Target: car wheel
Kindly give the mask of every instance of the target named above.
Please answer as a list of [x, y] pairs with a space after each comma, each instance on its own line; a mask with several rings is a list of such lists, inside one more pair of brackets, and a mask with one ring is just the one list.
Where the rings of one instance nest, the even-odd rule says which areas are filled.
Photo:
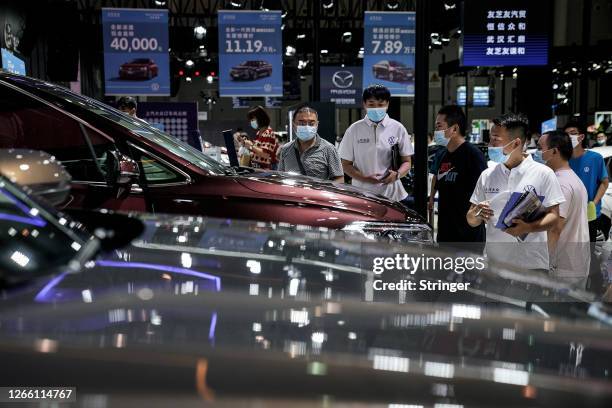
[[389, 72], [388, 77], [389, 81], [393, 82], [395, 81], [395, 77], [393, 73], [394, 72]]

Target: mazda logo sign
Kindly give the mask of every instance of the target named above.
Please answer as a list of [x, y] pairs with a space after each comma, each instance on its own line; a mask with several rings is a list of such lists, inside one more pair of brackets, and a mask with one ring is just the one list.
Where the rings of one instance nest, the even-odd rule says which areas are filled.
[[353, 85], [354, 75], [349, 71], [338, 71], [333, 74], [332, 79], [333, 84], [338, 88], [348, 88]]

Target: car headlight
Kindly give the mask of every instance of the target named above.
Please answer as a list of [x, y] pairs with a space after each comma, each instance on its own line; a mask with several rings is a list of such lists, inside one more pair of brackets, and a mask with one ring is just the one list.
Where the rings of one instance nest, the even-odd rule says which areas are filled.
[[374, 222], [358, 221], [350, 224], [343, 228], [343, 231], [354, 232], [362, 234], [369, 239], [376, 240], [381, 238], [385, 238], [395, 242], [416, 243], [433, 243], [433, 232], [431, 227], [426, 224], [414, 224], [386, 222]]

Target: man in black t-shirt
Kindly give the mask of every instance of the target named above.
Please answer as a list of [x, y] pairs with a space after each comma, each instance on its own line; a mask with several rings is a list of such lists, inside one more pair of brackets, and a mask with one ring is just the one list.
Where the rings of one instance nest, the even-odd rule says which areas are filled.
[[[484, 156], [480, 150], [465, 140], [466, 124], [466, 117], [461, 108], [455, 105], [444, 106], [437, 114], [435, 126], [436, 131], [435, 138], [438, 143], [446, 144], [446, 152], [441, 159], [436, 176], [436, 187], [439, 193], [438, 214], [438, 227], [437, 242], [446, 243], [485, 242], [485, 232], [483, 224], [475, 228], [470, 226], [467, 222], [465, 214], [470, 208], [470, 198], [481, 173], [487, 166]], [[480, 249], [480, 245], [473, 248]]]

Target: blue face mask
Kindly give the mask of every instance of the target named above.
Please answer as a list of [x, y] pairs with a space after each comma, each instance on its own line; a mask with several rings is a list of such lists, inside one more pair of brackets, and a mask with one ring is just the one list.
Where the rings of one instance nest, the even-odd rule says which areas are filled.
[[387, 108], [383, 108], [366, 108], [367, 116], [371, 121], [375, 122], [379, 122], [383, 120], [386, 115]]
[[259, 129], [258, 128], [258, 124], [257, 120], [251, 120], [250, 123], [251, 127], [255, 130]]
[[488, 149], [488, 155], [490, 160], [497, 163], [506, 163], [511, 154], [517, 149], [515, 149], [511, 152], [508, 154], [504, 154], [503, 151], [504, 148], [513, 143], [514, 142], [511, 142], [506, 145], [502, 147], [493, 147], [489, 146]]
[[543, 153], [548, 151], [551, 149], [544, 151], [538, 150], [537, 149], [533, 155], [534, 162], [535, 161], [542, 164], [547, 164], [547, 161], [543, 159]]
[[311, 140], [316, 136], [317, 132], [317, 127], [315, 126], [297, 126], [296, 129], [296, 134], [298, 138], [302, 141], [307, 141]]
[[437, 145], [446, 147], [449, 141], [450, 140], [445, 137], [445, 131], [443, 130], [438, 130], [434, 132], [434, 141]]

